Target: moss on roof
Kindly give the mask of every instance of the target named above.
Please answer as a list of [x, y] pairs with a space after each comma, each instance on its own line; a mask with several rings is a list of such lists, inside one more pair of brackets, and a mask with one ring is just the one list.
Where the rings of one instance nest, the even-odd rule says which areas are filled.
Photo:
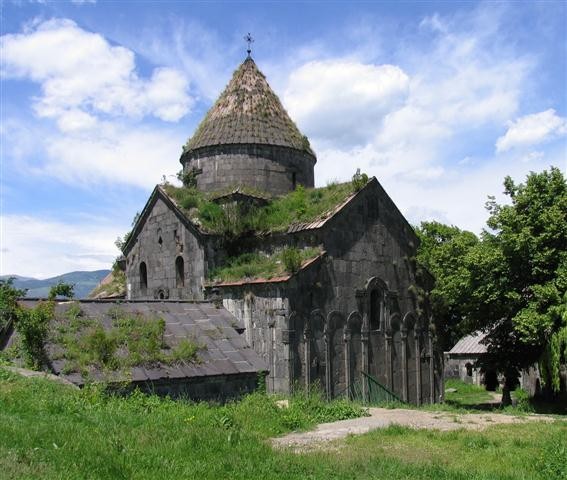
[[264, 144], [288, 147], [307, 152], [313, 155], [308, 139], [299, 130], [286, 111], [266, 80], [265, 76], [260, 72], [252, 58], [247, 58], [234, 73], [232, 79], [184, 147], [184, 153], [208, 146], [231, 144]]

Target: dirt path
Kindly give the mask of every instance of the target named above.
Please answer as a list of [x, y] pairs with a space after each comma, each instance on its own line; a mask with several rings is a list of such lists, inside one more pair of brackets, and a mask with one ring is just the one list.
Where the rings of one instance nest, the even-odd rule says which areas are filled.
[[369, 412], [370, 416], [354, 419], [322, 424], [318, 425], [315, 429], [307, 432], [293, 433], [272, 440], [274, 447], [288, 447], [301, 451], [319, 446], [324, 443], [343, 438], [352, 434], [362, 434], [378, 428], [384, 428], [394, 424], [414, 428], [436, 429], [443, 431], [462, 429], [479, 430], [497, 424], [510, 424], [534, 421], [540, 421], [553, 422], [554, 418], [538, 415], [514, 416], [510, 415], [490, 413], [470, 414], [459, 414], [448, 412], [430, 412], [418, 410], [370, 408]]

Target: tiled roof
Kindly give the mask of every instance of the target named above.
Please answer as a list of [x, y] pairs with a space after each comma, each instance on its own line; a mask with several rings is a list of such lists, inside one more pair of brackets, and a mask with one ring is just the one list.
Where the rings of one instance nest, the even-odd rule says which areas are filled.
[[[174, 347], [183, 339], [191, 338], [207, 347], [198, 351], [199, 363], [186, 362], [172, 365], [160, 364], [149, 366], [140, 366], [131, 368], [131, 380], [135, 382], [151, 380], [175, 379], [249, 373], [267, 371], [267, 365], [246, 342], [244, 335], [240, 335], [235, 329], [236, 319], [224, 308], [218, 308], [211, 302], [139, 301], [80, 301], [81, 310], [86, 317], [99, 319], [106, 328], [110, 328], [113, 323], [108, 311], [118, 305], [121, 311], [140, 314], [148, 318], [162, 318], [165, 322], [164, 342], [170, 348]], [[78, 374], [65, 375], [61, 373], [65, 364], [64, 360], [53, 360], [52, 365], [56, 373], [78, 385], [83, 383], [82, 377]], [[70, 302], [59, 302], [56, 306], [56, 317], [64, 314]], [[48, 351], [52, 358], [58, 358], [56, 345], [48, 345]], [[33, 306], [38, 300], [25, 300], [20, 303], [26, 306]], [[97, 378], [97, 371], [92, 375]]]
[[481, 343], [485, 338], [487, 334], [480, 331], [477, 331], [460, 339], [455, 346], [447, 353], [452, 354], [460, 355], [467, 354], [483, 354], [487, 352], [487, 346]]
[[234, 73], [230, 82], [187, 143], [184, 148], [184, 153], [204, 147], [229, 144], [266, 144], [293, 148], [313, 154], [307, 139], [299, 130], [287, 113], [276, 94], [272, 90], [265, 78], [251, 58], [247, 58]]

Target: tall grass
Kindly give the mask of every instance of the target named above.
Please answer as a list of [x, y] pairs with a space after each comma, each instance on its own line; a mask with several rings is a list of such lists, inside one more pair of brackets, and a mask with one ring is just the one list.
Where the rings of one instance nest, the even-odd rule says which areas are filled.
[[557, 480], [565, 478], [564, 456], [567, 446], [567, 423], [541, 424], [536, 423], [495, 427], [483, 432], [442, 432], [420, 431], [395, 427], [348, 439], [330, 450], [315, 451], [298, 455], [288, 451], [272, 450], [268, 438], [297, 428], [309, 428], [317, 422], [358, 415], [362, 412], [357, 406], [345, 401], [327, 404], [320, 397], [300, 395], [291, 398], [289, 408], [278, 408], [273, 397], [259, 393], [245, 397], [242, 401], [220, 406], [175, 401], [135, 393], [127, 398], [107, 396], [94, 386], [78, 392], [42, 379], [23, 379], [0, 369], [0, 478], [85, 479], [292, 479], [491, 479]]

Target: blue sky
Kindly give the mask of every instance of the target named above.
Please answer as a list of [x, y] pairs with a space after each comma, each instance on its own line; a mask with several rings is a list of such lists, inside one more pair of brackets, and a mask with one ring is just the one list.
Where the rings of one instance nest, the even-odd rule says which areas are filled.
[[245, 56], [244, 34], [254, 35], [253, 58], [317, 153], [316, 184], [349, 179], [357, 168], [377, 177], [411, 223], [434, 219], [479, 233], [487, 217], [483, 206], [489, 194], [502, 200], [502, 181], [506, 174], [521, 182], [529, 171], [540, 171], [553, 165], [567, 171], [567, 3], [560, 1], [534, 2], [335, 2], [44, 1], [4, 0], [1, 4], [1, 274], [16, 274], [43, 278], [73, 270], [108, 269], [118, 252], [113, 241], [128, 230], [134, 214], [142, 209], [151, 190], [165, 175], [170, 181], [179, 169], [180, 149]]

